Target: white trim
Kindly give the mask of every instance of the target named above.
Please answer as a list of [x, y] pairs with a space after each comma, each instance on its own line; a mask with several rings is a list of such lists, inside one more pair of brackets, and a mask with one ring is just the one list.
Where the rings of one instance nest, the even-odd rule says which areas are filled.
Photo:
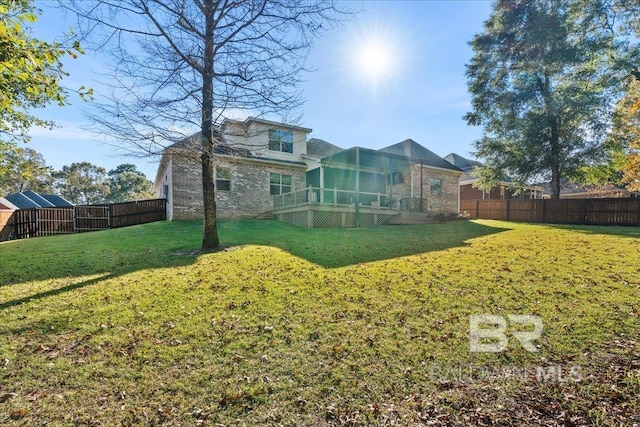
[[[4, 197], [0, 197], [0, 203], [5, 206], [8, 208], [5, 210], [18, 210], [19, 208]], [[2, 209], [0, 210], [4, 210], [6, 209]]]
[[254, 117], [249, 117], [243, 121], [236, 120], [230, 119], [225, 120], [231, 122], [242, 123], [246, 125], [250, 124], [251, 122], [255, 122], [277, 127], [289, 129], [296, 130], [308, 133], [312, 133], [312, 129], [310, 128], [301, 127], [273, 121]]
[[262, 159], [247, 157], [234, 156], [219, 154], [214, 154], [213, 157], [218, 157], [222, 158], [227, 159], [231, 162], [235, 161], [235, 163], [245, 163], [263, 165], [275, 165], [281, 167], [285, 167], [297, 169], [306, 170], [308, 167], [305, 163], [297, 164], [285, 161], [281, 161], [276, 159]]
[[321, 162], [321, 159], [319, 158], [314, 157], [307, 154], [300, 154], [301, 158], [307, 159], [318, 162]]

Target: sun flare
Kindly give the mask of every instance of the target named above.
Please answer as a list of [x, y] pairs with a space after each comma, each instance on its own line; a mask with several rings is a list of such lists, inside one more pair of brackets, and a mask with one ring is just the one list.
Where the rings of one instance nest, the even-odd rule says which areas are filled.
[[356, 58], [356, 66], [360, 74], [372, 81], [377, 82], [383, 79], [391, 74], [393, 70], [393, 50], [386, 42], [378, 40], [371, 40], [359, 47]]
[[403, 53], [403, 43], [399, 40], [397, 31], [393, 31], [376, 23], [373, 23], [365, 26], [361, 26], [353, 31], [349, 38], [350, 42], [345, 45], [344, 50], [347, 57], [350, 78], [369, 93], [376, 94], [389, 88], [398, 78], [402, 71]]

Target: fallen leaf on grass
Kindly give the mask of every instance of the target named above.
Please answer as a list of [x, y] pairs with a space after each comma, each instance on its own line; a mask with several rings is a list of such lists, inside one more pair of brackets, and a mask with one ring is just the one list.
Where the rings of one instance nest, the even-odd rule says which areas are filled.
[[11, 393], [0, 393], [0, 403], [3, 403], [9, 400], [18, 396], [16, 393], [15, 393], [9, 392]]
[[30, 412], [28, 411], [30, 410], [22, 408], [24, 409], [17, 410], [12, 412], [10, 417], [15, 420], [18, 419], [19, 419], [25, 416]]

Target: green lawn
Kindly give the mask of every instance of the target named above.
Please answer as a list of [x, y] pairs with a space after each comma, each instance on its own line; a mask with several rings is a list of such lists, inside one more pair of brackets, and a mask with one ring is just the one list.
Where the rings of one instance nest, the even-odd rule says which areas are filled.
[[[215, 253], [199, 254], [200, 222], [166, 222], [93, 233], [49, 237], [0, 243], [0, 425], [485, 425], [632, 425], [640, 423], [640, 228], [546, 226], [489, 221], [459, 221], [420, 226], [387, 226], [355, 229], [307, 230], [269, 220], [221, 221], [220, 231], [225, 250]], [[508, 349], [500, 353], [469, 353], [469, 314], [536, 314], [545, 324], [537, 353], [526, 352], [511, 336]]]

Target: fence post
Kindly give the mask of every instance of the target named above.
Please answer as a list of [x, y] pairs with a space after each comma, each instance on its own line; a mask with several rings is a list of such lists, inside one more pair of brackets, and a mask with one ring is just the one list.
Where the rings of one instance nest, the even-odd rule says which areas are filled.
[[38, 237], [40, 232], [39, 227], [39, 220], [40, 216], [39, 209], [41, 208], [35, 208], [33, 213], [34, 213], [32, 220], [33, 226], [33, 230], [31, 238], [32, 237]]
[[506, 199], [506, 220], [509, 221], [510, 219], [510, 200], [512, 199]]
[[476, 212], [475, 217], [476, 219], [480, 219], [479, 216], [479, 199], [476, 199]]
[[547, 199], [542, 199], [542, 223], [546, 223], [546, 207]]

